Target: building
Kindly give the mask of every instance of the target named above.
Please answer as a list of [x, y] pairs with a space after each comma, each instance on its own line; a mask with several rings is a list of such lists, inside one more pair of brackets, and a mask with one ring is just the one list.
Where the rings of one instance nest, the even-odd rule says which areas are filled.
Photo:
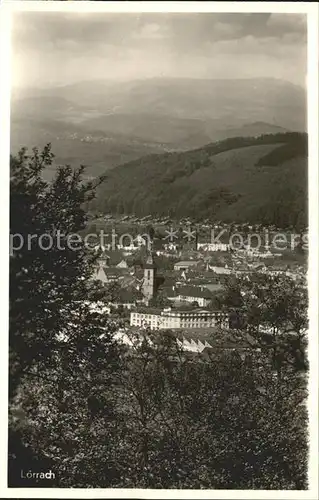
[[111, 251], [107, 253], [103, 250], [101, 254], [97, 259], [92, 279], [100, 281], [103, 283], [107, 283], [116, 281], [124, 276], [128, 271], [129, 266], [124, 258], [122, 252], [116, 251]]
[[92, 312], [102, 314], [110, 314], [111, 309], [110, 306], [101, 301], [93, 302], [88, 301], [84, 301], [85, 304], [88, 305], [91, 311]]
[[219, 292], [223, 290], [224, 290], [224, 288], [222, 284], [218, 283], [203, 283], [202, 285], [203, 287], [208, 289], [212, 294], [216, 294], [214, 293]]
[[218, 351], [222, 350], [230, 351], [234, 351], [242, 353], [251, 352], [252, 349], [256, 349], [256, 343], [253, 339], [250, 341], [245, 334], [240, 338], [233, 335], [231, 331], [222, 331], [217, 327], [213, 328], [193, 328], [182, 331], [179, 331], [173, 334], [176, 338], [177, 342], [181, 346], [183, 350], [200, 353], [209, 350]]
[[233, 272], [230, 269], [225, 266], [226, 267], [217, 266], [213, 266], [209, 265], [209, 269], [213, 271], [215, 274], [220, 275], [229, 275]]
[[135, 308], [138, 303], [141, 304], [143, 299], [142, 293], [135, 289], [128, 289], [122, 288], [119, 290], [119, 294], [117, 299], [108, 304], [116, 309], [117, 309], [121, 307], [131, 310], [131, 309]]
[[197, 248], [205, 251], [216, 252], [224, 252], [229, 251], [230, 245], [225, 243], [207, 243], [203, 242], [197, 244]]
[[111, 283], [121, 281], [123, 280], [129, 271], [128, 270], [124, 268], [110, 267], [105, 267], [99, 266], [95, 271], [93, 278], [95, 280], [97, 280], [103, 283]]
[[178, 247], [178, 244], [176, 243], [171, 242], [164, 244], [163, 247], [165, 250], [177, 251]]
[[142, 285], [141, 290], [143, 294], [145, 303], [148, 304], [151, 299], [154, 298], [156, 290], [155, 288], [156, 272], [156, 267], [154, 263], [152, 252], [150, 251], [145, 264], [144, 269], [144, 273]]
[[198, 306], [203, 307], [207, 307], [212, 299], [212, 295], [210, 291], [206, 288], [202, 286], [200, 287], [188, 286], [184, 286], [173, 291], [173, 295], [168, 297], [168, 299], [177, 302], [183, 302], [192, 303], [197, 302]]
[[128, 265], [125, 259], [121, 260], [116, 266], [118, 268], [123, 268], [128, 269], [129, 266]]
[[130, 312], [130, 326], [134, 326], [148, 328], [155, 330], [160, 329], [162, 321], [161, 318], [161, 310], [157, 308], [151, 308], [143, 309], [143, 308], [138, 310]]
[[130, 318], [130, 325], [140, 327], [149, 328], [153, 330], [162, 329], [177, 329], [200, 328], [210, 328], [218, 326], [226, 328], [228, 327], [228, 314], [220, 311], [210, 311], [198, 308], [191, 310], [181, 310], [169, 308], [162, 310], [155, 308], [147, 308], [134, 311], [131, 311]]
[[[196, 355], [196, 362], [205, 361], [218, 361], [221, 352], [231, 352], [240, 359], [244, 360], [248, 355], [250, 359], [256, 360], [259, 366], [264, 366], [266, 360], [262, 355], [257, 342], [246, 334], [239, 338], [232, 335], [232, 332], [223, 330], [217, 327], [211, 328], [179, 330], [170, 333], [177, 343], [181, 348], [183, 352], [183, 359], [187, 358], [192, 359], [193, 355]], [[120, 342], [125, 344], [131, 347], [135, 347], [147, 339], [147, 338], [140, 334], [139, 329], [129, 328], [120, 328], [115, 334], [115, 338]], [[152, 345], [154, 341], [148, 338], [148, 344]], [[179, 361], [182, 358], [178, 357]]]
[[177, 262], [174, 266], [174, 270], [177, 271], [186, 271], [190, 268], [195, 267], [199, 264], [200, 261], [190, 260], [188, 261], [183, 261]]

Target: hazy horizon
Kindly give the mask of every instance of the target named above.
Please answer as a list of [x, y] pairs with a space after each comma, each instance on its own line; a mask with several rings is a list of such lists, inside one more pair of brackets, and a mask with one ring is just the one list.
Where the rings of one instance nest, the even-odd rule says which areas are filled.
[[37, 89], [42, 90], [50, 88], [61, 88], [71, 86], [78, 84], [93, 83], [108, 83], [112, 84], [121, 83], [148, 82], [156, 80], [165, 82], [165, 80], [170, 81], [177, 80], [190, 81], [194, 80], [203, 81], [237, 81], [270, 80], [302, 88], [306, 87], [301, 83], [295, 83], [281, 78], [269, 77], [232, 77], [218, 78], [182, 77], [183, 76], [165, 77], [157, 76], [155, 77], [150, 77], [126, 79], [97, 78], [88, 79], [88, 78], [74, 82], [62, 83], [55, 82], [48, 84], [36, 85], [32, 84], [28, 85], [23, 84], [17, 85], [12, 84], [12, 87], [16, 89], [30, 89], [35, 90]]
[[83, 81], [101, 81], [120, 82], [158, 78], [169, 78], [211, 80], [273, 78], [304, 87], [306, 83], [306, 41], [307, 35], [306, 16], [302, 14], [250, 14], [190, 13], [186, 14], [168, 13], [125, 13], [109, 14], [46, 12], [20, 12], [14, 14], [12, 34], [12, 85], [16, 88], [23, 88], [67, 85]]

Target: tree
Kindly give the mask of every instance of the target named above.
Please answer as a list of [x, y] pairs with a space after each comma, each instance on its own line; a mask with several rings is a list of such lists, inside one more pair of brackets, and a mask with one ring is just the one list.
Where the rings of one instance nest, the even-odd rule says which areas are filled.
[[284, 275], [274, 276], [256, 273], [256, 274], [239, 278], [235, 281], [228, 281], [224, 298], [224, 307], [237, 317], [237, 329], [239, 333], [247, 332], [258, 342], [261, 348], [268, 350], [272, 353], [273, 362], [279, 374], [283, 365], [287, 364], [298, 370], [307, 370], [306, 346], [307, 348], [308, 306], [307, 289], [305, 283], [297, 283], [292, 279]]
[[[57, 395], [56, 406], [66, 404], [68, 391], [74, 386], [79, 390], [83, 385], [83, 380], [89, 379], [91, 390], [83, 389], [81, 398], [88, 404], [88, 397], [102, 378], [107, 387], [118, 356], [118, 347], [113, 340], [113, 328], [102, 315], [92, 311], [87, 300], [89, 292], [94, 299], [94, 285], [90, 280], [93, 271], [92, 265], [96, 257], [89, 253], [81, 239], [75, 247], [69, 243], [85, 225], [87, 219], [83, 204], [94, 196], [95, 184], [82, 182], [83, 167], [74, 171], [68, 166], [58, 168], [56, 176], [52, 183], [45, 182], [42, 177], [43, 170], [51, 165], [54, 157], [48, 144], [41, 153], [35, 148], [30, 156], [24, 148], [11, 161], [10, 229], [12, 248], [10, 263], [10, 325], [9, 338], [10, 360], [10, 388], [11, 406], [14, 407], [21, 396], [21, 387], [29, 385], [42, 391], [47, 387]], [[19, 423], [14, 420], [10, 431], [9, 450], [11, 458], [12, 481], [22, 464], [14, 461], [14, 447], [18, 442], [23, 447], [23, 436], [20, 432]], [[40, 456], [46, 454], [43, 444], [41, 450], [37, 450]]]
[[218, 351], [207, 357], [197, 355], [189, 356], [183, 351], [174, 335], [170, 332], [158, 333], [146, 330], [141, 334], [130, 334], [131, 348], [123, 360], [125, 368], [119, 372], [122, 395], [121, 407], [125, 417], [120, 452], [117, 459], [123, 471], [127, 471], [124, 481], [119, 482], [121, 487], [176, 488], [188, 488], [301, 489], [306, 486], [307, 450], [306, 410], [304, 404], [306, 394], [303, 381], [297, 376], [284, 378], [280, 393], [267, 355], [252, 351], [241, 357], [237, 353]]

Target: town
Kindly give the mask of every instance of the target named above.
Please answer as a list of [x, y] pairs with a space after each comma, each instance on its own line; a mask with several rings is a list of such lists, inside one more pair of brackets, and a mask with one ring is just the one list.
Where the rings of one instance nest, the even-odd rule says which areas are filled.
[[[228, 347], [233, 325], [231, 314], [223, 307], [222, 296], [228, 282], [234, 278], [261, 275], [288, 277], [301, 286], [305, 286], [307, 266], [303, 242], [307, 239], [307, 228], [297, 235], [291, 230], [284, 233], [280, 228], [256, 226], [248, 224], [228, 224], [218, 221], [209, 225], [209, 220], [195, 223], [188, 219], [176, 222], [169, 219], [156, 219], [150, 216], [139, 218], [132, 216], [106, 216], [94, 218], [94, 227], [105, 228], [110, 236], [116, 234], [118, 243], [110, 237], [104, 239], [104, 244], [94, 248], [98, 253], [93, 277], [109, 299], [93, 306], [106, 312], [120, 325], [118, 338], [129, 344], [128, 332], [143, 329], [173, 331], [185, 351], [201, 352], [213, 349], [217, 339], [220, 347], [220, 336]], [[279, 236], [280, 245], [262, 243], [259, 247], [250, 243], [265, 234]], [[242, 238], [242, 246], [230, 245], [231, 236], [235, 233]], [[210, 242], [209, 237], [213, 230], [221, 235], [222, 241]], [[236, 342], [231, 348], [236, 349]], [[286, 248], [281, 244], [286, 242]]]

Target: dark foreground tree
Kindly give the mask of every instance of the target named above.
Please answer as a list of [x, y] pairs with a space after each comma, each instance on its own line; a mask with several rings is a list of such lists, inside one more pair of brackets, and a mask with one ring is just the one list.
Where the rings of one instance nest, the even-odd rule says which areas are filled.
[[24, 410], [27, 417], [23, 425], [23, 435], [26, 444], [36, 452], [46, 456], [57, 476], [56, 485], [60, 487], [130, 487], [153, 488], [246, 489], [305, 489], [307, 485], [307, 418], [305, 405], [306, 395], [304, 379], [287, 372], [279, 384], [269, 359], [258, 351], [250, 350], [241, 354], [226, 351], [203, 356], [184, 352], [170, 333], [156, 334], [144, 331], [128, 334], [130, 345], [123, 353], [121, 366], [111, 390], [102, 385], [90, 400], [92, 407], [86, 403], [86, 395], [93, 389], [92, 380], [83, 379], [67, 388], [65, 405], [59, 404], [59, 394], [53, 383], [39, 380], [37, 385], [25, 384], [16, 400], [17, 408]]
[[[43, 182], [43, 170], [52, 164], [53, 157], [49, 144], [41, 153], [35, 148], [30, 156], [23, 148], [16, 157], [11, 157], [10, 236], [11, 251], [10, 266], [10, 329], [9, 333], [10, 367], [9, 382], [11, 404], [21, 396], [21, 388], [26, 384], [39, 390], [47, 390], [56, 396], [55, 404], [59, 406], [70, 406], [75, 414], [79, 410], [68, 401], [68, 390], [75, 385], [81, 394], [83, 408], [88, 408], [89, 398], [95, 394], [86, 388], [84, 381], [90, 380], [95, 391], [100, 384], [109, 385], [111, 373], [117, 362], [117, 347], [112, 337], [112, 327], [102, 315], [92, 311], [87, 300], [89, 295], [94, 300], [94, 285], [91, 279], [93, 262], [96, 257], [85, 246], [78, 234], [87, 222], [83, 204], [94, 196], [95, 186], [91, 183], [83, 183], [81, 176], [84, 168], [74, 171], [69, 167], [59, 167], [52, 183]], [[20, 469], [29, 465], [17, 412], [13, 420], [16, 425], [10, 429], [9, 442], [9, 480], [15, 482], [20, 476]], [[44, 448], [37, 453], [36, 461], [47, 457]], [[41, 405], [41, 400], [33, 391], [33, 405]], [[52, 427], [52, 440], [54, 435], [54, 427]]]

